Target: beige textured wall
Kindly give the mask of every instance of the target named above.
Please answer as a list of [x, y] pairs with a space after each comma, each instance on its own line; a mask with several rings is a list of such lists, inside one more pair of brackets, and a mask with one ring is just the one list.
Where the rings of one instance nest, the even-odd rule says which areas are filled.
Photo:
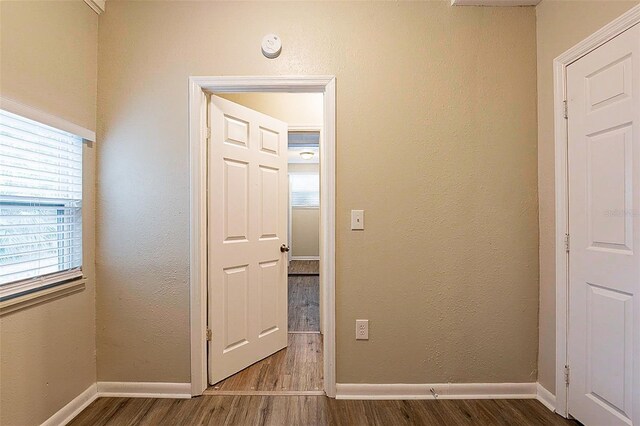
[[291, 126], [302, 125], [323, 125], [323, 95], [314, 93], [236, 93], [234, 94], [219, 94], [221, 97], [248, 107], [286, 122]]
[[[96, 381], [95, 334], [95, 218], [95, 144], [84, 147], [83, 256], [83, 270], [89, 281], [84, 291], [5, 315], [0, 318], [0, 425], [37, 425], [44, 421]], [[82, 0], [50, 2], [0, 2], [0, 95], [58, 116], [90, 129], [95, 129], [97, 69], [97, 49], [98, 17]]]
[[319, 232], [320, 214], [318, 208], [302, 208], [292, 207], [292, 233], [291, 237], [292, 241], [291, 248], [292, 257], [310, 257], [319, 256]]
[[1, 95], [58, 116], [90, 130], [96, 129], [97, 56], [97, 29], [98, 17], [82, 0], [30, 1], [2, 0], [0, 8], [2, 13], [0, 75]]
[[540, 246], [539, 248], [540, 276], [539, 375], [539, 382], [547, 389], [555, 394], [555, 232], [554, 147], [553, 86], [553, 60], [567, 50], [638, 3], [638, 1], [592, 0], [586, 1], [545, 0], [536, 7], [537, 23], [538, 100], [538, 175]]
[[[337, 75], [337, 377], [339, 382], [402, 383], [456, 382], [528, 382], [536, 380], [538, 321], [538, 261], [535, 14], [534, 8], [453, 8], [444, 0], [428, 2], [289, 2], [110, 2], [99, 23], [99, 175], [97, 268], [100, 285], [98, 296], [98, 380], [187, 382], [189, 378], [189, 181], [187, 79], [189, 75]], [[260, 39], [267, 32], [277, 32], [285, 42], [281, 57], [271, 61], [260, 55]], [[362, 233], [349, 231], [349, 211], [354, 208], [366, 209], [367, 229]], [[354, 341], [353, 332], [355, 318], [370, 319], [370, 341]]]

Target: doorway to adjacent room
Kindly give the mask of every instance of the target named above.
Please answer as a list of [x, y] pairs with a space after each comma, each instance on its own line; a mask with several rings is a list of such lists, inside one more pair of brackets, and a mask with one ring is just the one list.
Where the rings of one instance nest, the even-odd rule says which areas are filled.
[[[333, 359], [325, 359], [327, 345], [333, 351], [333, 261], [331, 251], [328, 260], [323, 255], [333, 243], [327, 236], [327, 222], [333, 215], [322, 201], [332, 198], [332, 179], [321, 179], [322, 171], [334, 169], [322, 162], [332, 150], [324, 144], [323, 131], [325, 125], [326, 93], [228, 93], [214, 91], [206, 94], [210, 132], [207, 145], [207, 260], [207, 326], [211, 337], [207, 344], [207, 388], [202, 394], [288, 394], [323, 395], [327, 389], [333, 389]], [[327, 306], [322, 302], [331, 295]], [[328, 384], [325, 371], [330, 372]]]

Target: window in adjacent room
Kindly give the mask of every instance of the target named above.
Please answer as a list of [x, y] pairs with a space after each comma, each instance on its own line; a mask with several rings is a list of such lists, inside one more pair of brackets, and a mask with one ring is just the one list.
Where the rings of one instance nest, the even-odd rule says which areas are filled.
[[288, 136], [288, 156], [290, 187], [290, 203], [292, 207], [300, 207], [315, 208], [319, 207], [320, 196], [319, 167], [319, 151], [320, 131], [289, 131]]
[[294, 207], [319, 207], [319, 174], [290, 174], [291, 196], [291, 205]]
[[22, 292], [26, 287], [29, 291], [82, 276], [82, 138], [5, 111], [0, 110], [0, 288], [15, 287]]

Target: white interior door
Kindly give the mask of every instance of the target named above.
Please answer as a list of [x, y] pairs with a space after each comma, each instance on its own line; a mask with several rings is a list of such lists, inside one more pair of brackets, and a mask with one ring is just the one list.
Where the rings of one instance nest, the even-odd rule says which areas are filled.
[[287, 177], [287, 124], [278, 120], [216, 96], [211, 96], [209, 115], [211, 134], [209, 148], [209, 225], [208, 294], [209, 324], [213, 336], [209, 344], [209, 381], [212, 385], [287, 346], [287, 253], [281, 251], [281, 244], [287, 245], [288, 182]]
[[569, 151], [569, 229], [570, 235], [568, 361], [570, 372], [568, 403], [570, 414], [585, 425], [621, 425], [640, 424], [640, 138], [640, 26], [636, 26], [567, 67]]

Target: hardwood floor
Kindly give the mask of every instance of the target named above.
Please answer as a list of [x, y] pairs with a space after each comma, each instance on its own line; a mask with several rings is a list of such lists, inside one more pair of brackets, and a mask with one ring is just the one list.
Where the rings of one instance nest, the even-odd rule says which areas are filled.
[[288, 326], [290, 332], [310, 331], [320, 332], [319, 313], [319, 275], [298, 275], [296, 276], [289, 276], [288, 281]]
[[288, 271], [290, 275], [319, 275], [319, 260], [292, 260], [289, 265], [289, 269]]
[[436, 400], [372, 401], [336, 400], [321, 396], [204, 396], [196, 398], [181, 400], [170, 399], [98, 398], [71, 422], [71, 426], [138, 425], [362, 425], [567, 425], [578, 426], [576, 422], [566, 420], [551, 412], [536, 400]]
[[322, 336], [317, 333], [298, 333], [289, 335], [288, 347], [258, 362], [209, 388], [206, 393], [224, 393], [228, 391], [275, 391], [279, 392], [304, 391], [314, 391], [321, 394], [323, 387], [323, 371]]

